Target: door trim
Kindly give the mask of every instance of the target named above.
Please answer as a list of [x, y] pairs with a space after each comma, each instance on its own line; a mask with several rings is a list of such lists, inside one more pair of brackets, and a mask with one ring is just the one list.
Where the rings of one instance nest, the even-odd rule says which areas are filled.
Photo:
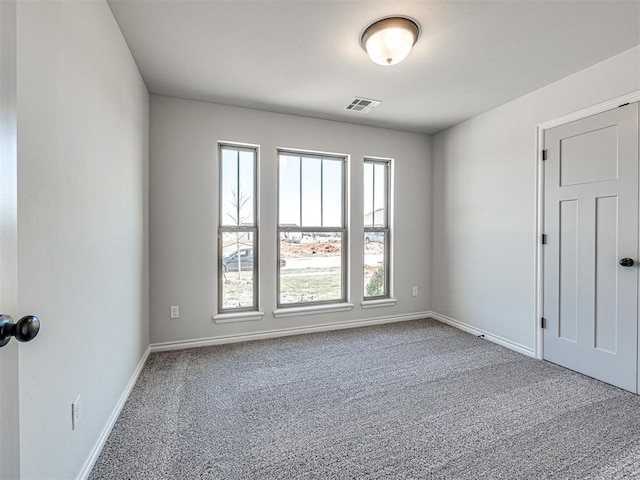
[[[0, 303], [3, 309], [0, 313], [18, 315], [18, 285], [17, 170], [18, 161], [17, 146], [17, 56], [16, 43], [17, 21], [17, 4], [15, 0], [0, 0], [0, 67], [3, 77], [0, 87], [0, 259], [2, 263], [0, 274]], [[0, 374], [0, 410], [3, 416], [0, 427], [0, 478], [20, 478], [21, 473], [20, 422], [20, 350], [15, 340], [0, 350], [0, 366], [3, 370]]]
[[[640, 89], [627, 94], [556, 118], [536, 125], [535, 174], [536, 179], [535, 202], [536, 206], [535, 219], [535, 271], [535, 297], [533, 327], [534, 331], [534, 352], [535, 358], [542, 360], [544, 356], [543, 334], [541, 326], [541, 317], [543, 310], [544, 267], [543, 248], [540, 237], [543, 233], [544, 215], [544, 171], [542, 167], [542, 151], [544, 144], [544, 136], [546, 130], [578, 120], [617, 108], [627, 103], [640, 102]], [[640, 357], [638, 363], [638, 381], [640, 386]], [[640, 337], [638, 341], [640, 347]]]

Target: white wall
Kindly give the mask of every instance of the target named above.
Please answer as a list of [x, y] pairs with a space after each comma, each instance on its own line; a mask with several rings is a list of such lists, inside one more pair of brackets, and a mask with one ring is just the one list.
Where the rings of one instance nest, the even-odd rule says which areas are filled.
[[522, 345], [533, 350], [535, 325], [534, 308], [535, 249], [536, 125], [555, 118], [622, 95], [640, 89], [640, 47], [637, 47], [435, 135], [433, 141], [433, 236], [432, 309], [436, 312]]
[[[18, 3], [18, 191], [19, 313], [34, 313], [42, 322], [40, 334], [34, 341], [20, 349], [21, 473], [25, 479], [69, 479], [77, 476], [148, 345], [147, 177], [148, 161], [148, 93], [106, 1], [76, 2], [28, 2]], [[71, 403], [78, 394], [82, 399], [82, 422], [75, 431], [71, 431]]]
[[[157, 96], [151, 96], [150, 181], [151, 342], [155, 343], [233, 335], [427, 311], [429, 303], [430, 225], [430, 141], [427, 136], [329, 121], [271, 113]], [[363, 156], [395, 157], [395, 272], [395, 295], [399, 302], [393, 307], [362, 310], [360, 304], [363, 289], [362, 268], [363, 244], [354, 240], [351, 245], [351, 267], [350, 300], [357, 305], [352, 311], [290, 318], [274, 318], [272, 313], [276, 305], [276, 151], [277, 147], [285, 147], [351, 154], [351, 239], [362, 239], [363, 223], [362, 186]], [[261, 206], [260, 307], [265, 313], [263, 320], [228, 324], [214, 324], [212, 317], [217, 311], [217, 141], [245, 142], [260, 145], [260, 198]], [[169, 320], [170, 305], [180, 305], [181, 319]], [[416, 284], [422, 295], [413, 298], [410, 289]]]

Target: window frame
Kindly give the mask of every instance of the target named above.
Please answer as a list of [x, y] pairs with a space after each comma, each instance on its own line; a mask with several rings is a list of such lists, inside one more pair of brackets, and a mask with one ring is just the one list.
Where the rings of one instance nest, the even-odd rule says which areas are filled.
[[[276, 242], [277, 246], [276, 269], [276, 310], [295, 309], [302, 307], [308, 307], [344, 304], [348, 303], [348, 247], [349, 243], [348, 226], [348, 197], [347, 193], [348, 179], [348, 169], [349, 155], [342, 154], [284, 148], [278, 148], [276, 156], [277, 160], [276, 189], [277, 200], [276, 205]], [[314, 226], [310, 227], [299, 227], [287, 225], [281, 227], [280, 220], [280, 181], [281, 159], [282, 155], [298, 156], [302, 166], [302, 157], [335, 160], [340, 160], [342, 169], [341, 210], [341, 227], [333, 227]], [[341, 233], [341, 297], [336, 299], [306, 302], [288, 303], [281, 303], [281, 237], [282, 233], [300, 233], [302, 239], [305, 233]], [[320, 222], [323, 223], [322, 186], [323, 179], [321, 174], [320, 180], [321, 204]], [[300, 169], [300, 193], [302, 193], [302, 168]], [[302, 214], [300, 212], [300, 223], [302, 223]], [[300, 200], [302, 212], [302, 195]]]
[[[223, 316], [230, 314], [259, 311], [259, 217], [259, 146], [250, 144], [227, 142], [218, 142], [218, 229], [217, 233], [218, 257], [217, 261], [218, 297], [218, 314]], [[238, 151], [237, 163], [239, 160], [239, 152], [253, 152], [253, 221], [251, 226], [242, 225], [232, 226], [223, 225], [223, 191], [222, 187], [223, 171], [222, 153], [225, 149]], [[246, 233], [253, 236], [253, 265], [252, 269], [253, 279], [253, 285], [252, 305], [245, 307], [224, 308], [223, 295], [224, 276], [223, 265], [224, 252], [223, 241], [224, 233]]]
[[[373, 302], [392, 298], [392, 264], [391, 260], [392, 244], [391, 214], [392, 204], [392, 167], [393, 159], [367, 156], [363, 160], [363, 214], [365, 201], [364, 190], [364, 183], [366, 180], [364, 173], [364, 166], [368, 164], [373, 164], [372, 190], [371, 194], [372, 198], [372, 217], [371, 226], [367, 226], [363, 220], [363, 234], [362, 238], [363, 244], [363, 289], [362, 293], [364, 302]], [[384, 280], [384, 295], [366, 296], [366, 282], [364, 274], [364, 256], [366, 253], [366, 243], [365, 241], [366, 235], [371, 232], [377, 232], [382, 233], [384, 240], [384, 255], [383, 264], [385, 273]], [[385, 186], [383, 227], [375, 227], [375, 165], [383, 165], [385, 169], [386, 180], [384, 184]]]

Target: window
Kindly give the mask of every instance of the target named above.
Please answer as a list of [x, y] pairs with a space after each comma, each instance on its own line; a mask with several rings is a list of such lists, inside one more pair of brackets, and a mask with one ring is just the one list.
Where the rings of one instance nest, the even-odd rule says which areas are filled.
[[345, 173], [346, 157], [279, 151], [278, 210], [278, 307], [346, 302], [346, 254], [347, 234], [345, 226]]
[[219, 147], [219, 198], [220, 204], [218, 242], [219, 247], [218, 272], [219, 283], [218, 296], [218, 312], [233, 312], [258, 310], [258, 289], [257, 280], [258, 276], [257, 181], [257, 149], [224, 144]]
[[370, 300], [388, 298], [390, 294], [390, 234], [389, 223], [390, 161], [365, 158], [364, 163], [364, 300]]

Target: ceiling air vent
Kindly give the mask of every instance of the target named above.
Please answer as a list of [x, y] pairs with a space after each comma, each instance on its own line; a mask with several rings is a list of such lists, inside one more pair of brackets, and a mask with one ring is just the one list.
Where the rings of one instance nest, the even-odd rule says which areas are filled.
[[379, 105], [380, 105], [381, 101], [357, 97], [355, 97], [350, 104], [345, 107], [346, 110], [357, 112], [367, 113]]

